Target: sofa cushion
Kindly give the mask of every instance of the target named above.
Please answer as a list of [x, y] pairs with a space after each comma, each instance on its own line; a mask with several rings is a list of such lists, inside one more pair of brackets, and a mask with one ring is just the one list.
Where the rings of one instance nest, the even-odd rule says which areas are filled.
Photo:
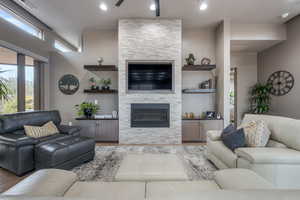
[[253, 121], [255, 120], [246, 123], [243, 123], [241, 127], [243, 128], [245, 135], [246, 141], [246, 145], [249, 147], [265, 147], [267, 144], [271, 133], [267, 126], [267, 125], [263, 120]]
[[225, 145], [227, 147], [233, 151], [237, 148], [244, 147], [245, 147], [246, 144], [244, 131], [243, 129], [239, 129], [229, 133], [224, 134], [223, 133], [221, 137], [223, 142]]
[[300, 164], [300, 152], [292, 149], [284, 148], [240, 148], [235, 150], [235, 151], [238, 156], [243, 158], [247, 160], [252, 163], [269, 164]]
[[219, 159], [225, 164], [229, 167], [234, 168], [236, 168], [237, 155], [234, 153], [228, 148], [224, 145], [222, 141], [208, 141], [207, 144], [209, 153], [214, 155]]
[[292, 148], [300, 151], [300, 120], [277, 116], [263, 115], [256, 115], [246, 114], [243, 120], [243, 123], [247, 123], [248, 121], [255, 120], [263, 120], [267, 123], [268, 127], [271, 132], [271, 139], [275, 140], [284, 144], [290, 148]]
[[5, 192], [4, 191], [3, 195], [12, 195], [33, 196], [63, 196], [68, 189], [74, 184], [77, 179], [76, 175], [72, 172], [63, 170], [53, 169], [48, 169], [44, 170], [41, 170], [34, 173]]
[[145, 182], [77, 182], [66, 192], [65, 197], [70, 198], [91, 198], [107, 200], [143, 200], [145, 196]]
[[191, 197], [201, 197], [201, 193], [205, 190], [220, 190], [219, 186], [213, 181], [208, 181], [202, 180], [204, 181], [192, 181], [170, 182], [150, 182], [146, 184], [146, 199], [155, 199], [159, 198], [164, 199], [172, 199], [181, 197], [183, 199], [188, 199]]
[[270, 139], [267, 144], [266, 147], [277, 148], [286, 148], [288, 147], [284, 144], [271, 139]]
[[228, 190], [235, 190], [254, 189], [272, 189], [274, 188], [271, 183], [270, 183], [266, 180], [258, 175], [254, 172], [247, 169], [227, 169], [223, 170], [217, 171], [215, 173], [215, 177], [214, 179], [219, 186], [223, 189]]

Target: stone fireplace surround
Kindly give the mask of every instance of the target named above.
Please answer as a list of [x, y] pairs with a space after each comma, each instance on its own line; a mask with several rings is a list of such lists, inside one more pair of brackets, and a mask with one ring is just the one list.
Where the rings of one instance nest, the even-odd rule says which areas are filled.
[[[181, 103], [182, 99], [181, 94], [181, 89], [182, 47], [182, 25], [181, 20], [159, 20], [137, 19], [123, 19], [119, 21], [119, 61], [118, 65], [119, 69], [119, 144], [180, 144], [182, 141], [181, 131], [182, 127], [181, 116]], [[152, 91], [133, 93], [127, 91], [127, 62], [142, 61], [159, 62], [170, 61], [174, 62], [173, 81], [174, 88], [172, 92], [163, 93]], [[156, 128], [137, 128], [131, 127], [131, 105], [140, 103], [159, 104], [170, 104], [170, 127]]]

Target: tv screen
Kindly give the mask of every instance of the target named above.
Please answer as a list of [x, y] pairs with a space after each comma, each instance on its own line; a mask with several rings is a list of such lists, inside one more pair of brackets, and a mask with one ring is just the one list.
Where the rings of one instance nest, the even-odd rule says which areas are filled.
[[145, 64], [129, 63], [128, 66], [128, 90], [172, 90], [172, 63], [162, 63], [158, 64], [150, 63]]

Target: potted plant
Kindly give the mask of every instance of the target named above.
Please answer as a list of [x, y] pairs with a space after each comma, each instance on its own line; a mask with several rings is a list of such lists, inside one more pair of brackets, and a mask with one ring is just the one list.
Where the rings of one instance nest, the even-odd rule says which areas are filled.
[[97, 89], [96, 86], [96, 81], [94, 77], [93, 77], [89, 79], [90, 85], [91, 90], [96, 90]]
[[102, 79], [101, 81], [102, 85], [102, 90], [110, 90], [111, 80], [110, 78], [106, 79]]
[[100, 108], [99, 105], [97, 105], [93, 103], [87, 102], [83, 102], [83, 103], [76, 105], [75, 106], [75, 107], [77, 111], [77, 115], [80, 116], [85, 116], [85, 118], [89, 119], [98, 112]]
[[251, 88], [250, 95], [251, 95], [250, 100], [250, 112], [253, 114], [263, 114], [269, 112], [270, 108], [271, 100], [270, 91], [271, 87], [269, 84], [265, 84], [257, 83]]

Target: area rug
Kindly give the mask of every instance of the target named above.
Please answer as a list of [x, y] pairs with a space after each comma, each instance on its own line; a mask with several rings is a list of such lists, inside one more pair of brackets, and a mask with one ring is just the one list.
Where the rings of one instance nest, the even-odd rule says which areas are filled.
[[130, 153], [141, 154], [145, 153], [162, 154], [176, 154], [182, 161], [185, 167], [186, 172], [188, 176], [191, 181], [204, 180], [210, 180], [213, 178], [213, 174], [216, 169], [215, 166], [206, 159], [206, 146], [194, 145], [176, 145], [172, 146], [96, 146], [96, 150], [95, 159], [90, 162], [77, 167], [71, 170], [76, 173], [81, 181], [114, 181], [114, 178], [125, 155]]

